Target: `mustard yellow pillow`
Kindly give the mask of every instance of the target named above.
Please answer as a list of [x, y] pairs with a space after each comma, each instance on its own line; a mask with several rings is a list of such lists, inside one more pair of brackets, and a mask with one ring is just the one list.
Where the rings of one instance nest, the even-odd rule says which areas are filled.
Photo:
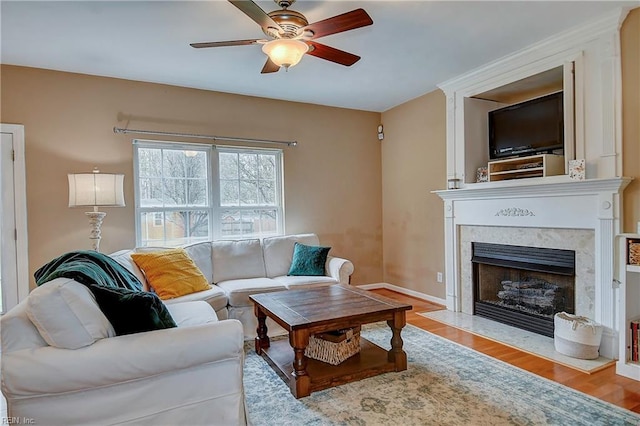
[[169, 299], [196, 292], [210, 289], [211, 287], [206, 278], [188, 255], [185, 250], [181, 248], [141, 253], [132, 253], [131, 257], [144, 274], [150, 287], [154, 289], [157, 295], [162, 299]]

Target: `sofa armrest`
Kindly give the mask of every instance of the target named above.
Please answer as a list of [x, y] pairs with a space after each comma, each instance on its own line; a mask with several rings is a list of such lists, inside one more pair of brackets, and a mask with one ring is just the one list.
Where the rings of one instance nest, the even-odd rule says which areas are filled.
[[243, 328], [238, 320], [226, 320], [217, 322], [188, 327], [180, 327], [101, 339], [88, 347], [72, 350], [49, 347], [20, 350], [2, 356], [3, 389], [13, 396], [24, 396], [68, 392], [106, 386], [176, 371], [204, 364], [236, 359], [242, 364], [244, 355], [243, 348]]
[[330, 256], [328, 256], [326, 266], [327, 271], [329, 276], [335, 279], [341, 284], [349, 284], [351, 275], [354, 271], [354, 266], [352, 262], [346, 259]]

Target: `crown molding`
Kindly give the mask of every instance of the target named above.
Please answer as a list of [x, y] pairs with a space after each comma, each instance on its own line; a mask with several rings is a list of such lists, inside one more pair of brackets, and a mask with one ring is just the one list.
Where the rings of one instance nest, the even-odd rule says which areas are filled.
[[561, 58], [554, 58], [555, 55], [565, 56], [570, 55], [575, 55], [579, 46], [589, 41], [597, 39], [605, 35], [618, 32], [624, 20], [631, 9], [627, 8], [617, 8], [592, 21], [569, 29], [531, 45], [527, 47], [479, 67], [459, 76], [436, 85], [448, 95], [456, 91], [467, 90], [497, 75], [502, 75], [506, 72], [513, 71], [536, 62], [554, 60], [559, 64], [563, 63]]

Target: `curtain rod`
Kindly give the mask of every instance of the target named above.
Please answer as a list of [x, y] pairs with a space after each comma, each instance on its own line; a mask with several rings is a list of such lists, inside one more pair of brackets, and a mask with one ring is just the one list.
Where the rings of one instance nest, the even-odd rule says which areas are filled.
[[241, 138], [209, 135], [185, 133], [178, 133], [158, 131], [127, 129], [115, 127], [113, 129], [114, 133], [127, 134], [132, 133], [148, 135], [170, 136], [202, 139], [238, 142], [259, 143], [284, 144], [288, 146], [297, 146], [298, 141], [285, 141], [269, 140], [246, 138]]

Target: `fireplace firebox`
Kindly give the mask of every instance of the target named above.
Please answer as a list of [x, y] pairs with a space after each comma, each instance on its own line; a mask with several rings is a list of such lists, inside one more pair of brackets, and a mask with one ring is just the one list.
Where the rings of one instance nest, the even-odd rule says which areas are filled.
[[575, 251], [566, 250], [473, 242], [472, 246], [473, 256], [474, 314], [553, 338], [554, 328], [553, 316], [558, 312], [574, 313], [575, 287]]

